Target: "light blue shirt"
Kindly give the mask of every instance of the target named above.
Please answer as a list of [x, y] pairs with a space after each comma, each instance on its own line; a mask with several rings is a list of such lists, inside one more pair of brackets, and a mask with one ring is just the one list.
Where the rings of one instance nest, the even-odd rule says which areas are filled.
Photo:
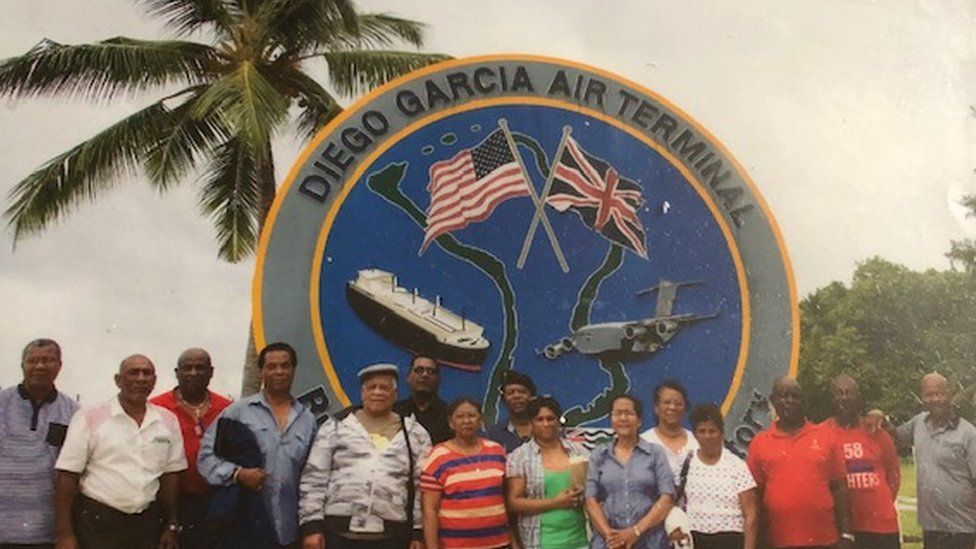
[[[655, 502], [664, 494], [674, 495], [674, 480], [667, 456], [661, 447], [640, 439], [627, 464], [623, 464], [614, 456], [613, 441], [595, 448], [590, 456], [585, 492], [585, 496], [596, 498], [613, 529], [631, 528], [648, 513]], [[663, 549], [667, 547], [666, 537], [660, 524], [659, 525], [641, 534], [634, 549]], [[602, 536], [594, 535], [590, 544], [591, 549], [602, 549], [606, 547]]]
[[238, 421], [248, 426], [254, 434], [265, 460], [264, 469], [267, 475], [262, 492], [263, 501], [273, 524], [278, 541], [285, 546], [298, 539], [298, 486], [300, 474], [315, 436], [317, 426], [314, 416], [305, 406], [293, 399], [286, 427], [281, 431], [263, 392], [241, 399], [224, 410], [210, 426], [202, 439], [198, 462], [198, 470], [207, 482], [216, 486], [228, 486], [233, 484], [233, 474], [237, 466], [232, 462], [221, 459], [214, 454], [214, 446], [219, 418], [224, 417]]
[[[51, 544], [55, 538], [54, 494], [55, 478], [54, 465], [64, 439], [64, 431], [79, 406], [75, 401], [55, 390], [35, 408], [22, 385], [0, 390], [0, 544]], [[60, 437], [55, 436], [55, 426], [61, 429]]]

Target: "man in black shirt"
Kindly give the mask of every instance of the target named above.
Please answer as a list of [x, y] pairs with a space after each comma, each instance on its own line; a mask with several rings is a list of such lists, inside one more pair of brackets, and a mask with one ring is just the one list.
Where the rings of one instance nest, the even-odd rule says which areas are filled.
[[440, 366], [433, 358], [419, 354], [412, 361], [407, 377], [407, 383], [410, 389], [410, 396], [395, 403], [394, 411], [404, 417], [413, 415], [428, 432], [434, 445], [453, 438], [453, 434], [447, 423], [446, 403], [438, 397], [438, 393], [440, 382]]

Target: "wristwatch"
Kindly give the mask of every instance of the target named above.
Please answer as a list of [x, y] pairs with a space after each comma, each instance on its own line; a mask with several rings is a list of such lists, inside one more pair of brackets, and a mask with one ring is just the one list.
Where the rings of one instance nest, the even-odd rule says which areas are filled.
[[853, 542], [855, 541], [855, 537], [853, 534], [844, 532], [846, 533], [840, 533], [840, 537], [849, 541]]
[[182, 530], [182, 527], [177, 523], [175, 523], [171, 522], [166, 525], [166, 531], [175, 533], [179, 534]]

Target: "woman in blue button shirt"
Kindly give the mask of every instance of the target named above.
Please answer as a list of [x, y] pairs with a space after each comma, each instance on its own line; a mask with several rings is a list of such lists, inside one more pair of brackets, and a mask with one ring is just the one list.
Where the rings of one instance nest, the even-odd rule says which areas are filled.
[[611, 407], [611, 425], [615, 434], [614, 440], [597, 448], [591, 453], [585, 491], [587, 512], [595, 533], [590, 543], [590, 549], [665, 549], [668, 543], [661, 524], [671, 508], [674, 491], [674, 479], [664, 450], [639, 438], [642, 408], [640, 401], [631, 395], [623, 395], [615, 398]]

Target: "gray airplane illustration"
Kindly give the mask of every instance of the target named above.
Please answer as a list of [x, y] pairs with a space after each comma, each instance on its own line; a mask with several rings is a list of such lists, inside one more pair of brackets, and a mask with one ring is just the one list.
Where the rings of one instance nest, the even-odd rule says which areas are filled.
[[703, 315], [689, 314], [671, 314], [679, 287], [694, 285], [700, 282], [673, 282], [662, 279], [658, 285], [636, 292], [635, 297], [657, 292], [657, 297], [654, 317], [639, 320], [590, 324], [584, 325], [573, 333], [545, 347], [541, 354], [548, 359], [555, 359], [564, 354], [575, 351], [585, 355], [597, 355], [607, 353], [630, 355], [650, 354], [659, 350], [678, 333], [684, 325], [703, 320], [716, 317], [718, 312]]

